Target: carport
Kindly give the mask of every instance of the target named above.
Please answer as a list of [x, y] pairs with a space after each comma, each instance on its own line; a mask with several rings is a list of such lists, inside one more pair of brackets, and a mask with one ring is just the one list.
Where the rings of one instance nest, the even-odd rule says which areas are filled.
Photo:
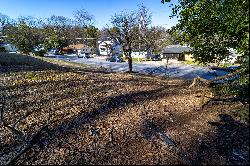
[[162, 55], [162, 59], [167, 59], [167, 61], [170, 59], [177, 59], [179, 61], [184, 61], [185, 59], [185, 54], [183, 53], [191, 51], [191, 48], [186, 46], [176, 45], [172, 45], [170, 46], [169, 46], [164, 49], [163, 48]]

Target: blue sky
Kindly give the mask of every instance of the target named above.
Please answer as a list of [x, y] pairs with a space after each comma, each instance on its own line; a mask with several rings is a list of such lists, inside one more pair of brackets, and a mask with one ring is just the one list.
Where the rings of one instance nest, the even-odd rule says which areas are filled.
[[128, 11], [137, 9], [137, 5], [143, 3], [152, 13], [152, 25], [160, 25], [169, 28], [177, 23], [177, 18], [171, 19], [169, 17], [171, 13], [171, 9], [167, 3], [163, 5], [160, 1], [162, 0], [0, 0], [0, 13], [7, 15], [15, 19], [22, 15], [25, 16], [31, 16], [41, 18], [45, 18], [49, 17], [54, 14], [64, 16], [69, 18], [73, 18], [73, 12], [74, 10], [83, 8], [87, 10], [90, 14], [94, 15], [95, 19], [95, 25], [99, 28], [105, 27], [110, 21], [111, 16], [124, 10], [128, 10]]

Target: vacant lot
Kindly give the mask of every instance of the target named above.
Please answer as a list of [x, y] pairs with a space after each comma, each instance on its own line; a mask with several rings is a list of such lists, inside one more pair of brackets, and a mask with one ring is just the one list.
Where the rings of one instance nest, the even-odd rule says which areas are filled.
[[38, 61], [33, 64], [22, 64], [9, 60], [0, 66], [1, 123], [0, 130], [0, 164], [114, 164], [249, 164], [249, 133], [248, 124], [241, 122], [232, 114], [232, 110], [248, 109], [239, 102], [213, 101], [213, 95], [208, 88], [205, 101], [212, 101], [203, 107], [200, 106], [202, 88], [189, 89], [190, 81], [178, 79], [166, 79], [135, 74], [123, 73], [112, 73], [97, 69], [65, 62], [50, 60], [43, 58], [28, 57], [21, 55], [17, 58], [27, 58], [33, 62]]

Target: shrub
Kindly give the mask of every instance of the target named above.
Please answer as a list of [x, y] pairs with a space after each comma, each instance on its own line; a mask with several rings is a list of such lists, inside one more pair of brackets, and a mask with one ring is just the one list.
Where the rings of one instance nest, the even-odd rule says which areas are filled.
[[4, 48], [6, 47], [0, 46], [0, 52], [6, 52], [8, 51]]
[[220, 96], [229, 96], [237, 99], [243, 102], [249, 102], [249, 75], [241, 75], [238, 79], [234, 79], [229, 81], [225, 84], [221, 85], [218, 85], [213, 88], [215, 95]]
[[35, 56], [39, 56], [43, 57], [44, 55], [45, 53], [46, 55], [46, 51], [44, 50], [41, 50], [34, 52]]
[[233, 111], [234, 116], [238, 117], [241, 121], [248, 123], [249, 123], [249, 108], [248, 107], [244, 107], [242, 108], [241, 108], [234, 110]]

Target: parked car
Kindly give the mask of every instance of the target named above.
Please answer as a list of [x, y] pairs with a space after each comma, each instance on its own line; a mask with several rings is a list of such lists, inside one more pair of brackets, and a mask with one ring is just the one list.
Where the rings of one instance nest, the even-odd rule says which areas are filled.
[[115, 62], [123, 62], [124, 60], [120, 57], [116, 55], [112, 55], [111, 57], [106, 58], [106, 61]]
[[53, 48], [49, 50], [48, 53], [49, 54], [60, 55], [60, 50], [56, 48]]
[[162, 60], [160, 55], [159, 54], [155, 54], [151, 56], [151, 60], [154, 61], [161, 61]]
[[81, 51], [79, 52], [78, 52], [77, 56], [78, 54], [78, 58], [90, 58], [90, 54], [82, 51]]

